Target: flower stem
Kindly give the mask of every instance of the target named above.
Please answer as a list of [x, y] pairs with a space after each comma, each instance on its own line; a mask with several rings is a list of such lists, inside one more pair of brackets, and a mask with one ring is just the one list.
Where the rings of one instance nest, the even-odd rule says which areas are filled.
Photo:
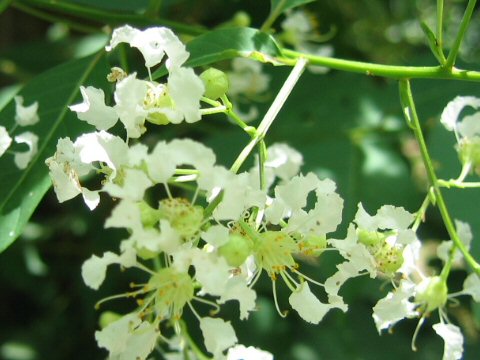
[[450, 51], [448, 55], [447, 60], [444, 66], [448, 69], [452, 68], [454, 65], [462, 42], [469, 25], [477, 0], [469, 0], [468, 4], [461, 22], [457, 35]]
[[402, 66], [378, 64], [351, 60], [340, 59], [331, 57], [319, 56], [297, 52], [289, 49], [282, 49], [282, 52], [285, 57], [279, 58], [277, 60], [291, 66], [296, 63], [296, 59], [303, 57], [309, 60], [309, 64], [323, 66], [332, 69], [340, 70], [349, 72], [360, 73], [370, 76], [377, 76], [398, 79], [412, 79], [416, 78], [429, 79], [459, 80], [480, 82], [480, 72], [476, 71], [459, 69], [453, 67], [449, 68], [445, 68], [441, 66]]
[[418, 142], [423, 162], [426, 168], [428, 177], [434, 193], [437, 206], [439, 210], [445, 226], [448, 233], [455, 245], [462, 253], [466, 261], [475, 272], [480, 275], [480, 266], [472, 256], [459, 237], [457, 233], [444, 199], [434, 168], [431, 158], [429, 154], [417, 114], [409, 81], [407, 80], [402, 80], [399, 84], [400, 96], [405, 116], [407, 121], [410, 125]]
[[262, 25], [259, 31], [268, 32], [271, 27], [277, 18], [281, 15], [282, 11], [282, 9], [287, 1], [288, 0], [280, 0], [275, 8], [271, 9], [270, 10], [270, 14]]

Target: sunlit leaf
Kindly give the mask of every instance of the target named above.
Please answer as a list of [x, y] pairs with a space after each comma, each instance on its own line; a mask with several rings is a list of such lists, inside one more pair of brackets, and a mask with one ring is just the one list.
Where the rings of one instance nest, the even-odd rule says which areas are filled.
[[[15, 105], [12, 100], [0, 113], [0, 123], [7, 128], [12, 138], [25, 131], [30, 131], [39, 136], [38, 152], [26, 169], [20, 170], [14, 165], [12, 153], [6, 153], [0, 159], [0, 226], [0, 252], [9, 246], [19, 235], [35, 209], [51, 184], [48, 174], [48, 169], [44, 163], [45, 159], [54, 153], [58, 138], [65, 136], [73, 138], [87, 130], [85, 123], [77, 120], [74, 114], [70, 112], [67, 106], [73, 103], [79, 92], [79, 86], [86, 83], [95, 85], [95, 79], [104, 78], [108, 71], [107, 63], [98, 55], [67, 63], [52, 69], [38, 76], [23, 88], [19, 95], [24, 96], [26, 106], [38, 100], [40, 121], [35, 125], [23, 128], [16, 126], [14, 121], [15, 111]], [[25, 151], [21, 144], [13, 144], [9, 150], [14, 151]]]

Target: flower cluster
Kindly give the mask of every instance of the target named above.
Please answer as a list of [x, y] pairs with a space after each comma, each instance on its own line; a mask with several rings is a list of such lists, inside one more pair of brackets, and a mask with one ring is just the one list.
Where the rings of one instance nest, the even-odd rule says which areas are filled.
[[[113, 106], [107, 106], [104, 91], [91, 87], [81, 87], [83, 102], [70, 107], [80, 119], [96, 127], [95, 131], [82, 135], [73, 141], [68, 138], [59, 139], [55, 154], [46, 160], [57, 197], [62, 202], [81, 195], [89, 208], [94, 210], [104, 193], [116, 200], [117, 204], [105, 222], [105, 228], [124, 228], [129, 235], [119, 243], [118, 250], [90, 257], [82, 266], [82, 275], [87, 286], [96, 290], [105, 282], [108, 266], [115, 264], [125, 269], [137, 269], [143, 273], [145, 281], [132, 284], [128, 292], [106, 298], [98, 303], [122, 297], [136, 299], [136, 306], [129, 314], [104, 316], [101, 329], [94, 334], [98, 345], [108, 351], [112, 359], [146, 359], [159, 343], [165, 358], [173, 360], [180, 351], [195, 359], [200, 349], [193, 344], [183, 319], [185, 311], [191, 312], [197, 320], [204, 339], [204, 348], [216, 359], [272, 359], [272, 355], [262, 350], [240, 345], [231, 322], [218, 316], [221, 306], [230, 300], [238, 303], [240, 320], [246, 320], [256, 308], [256, 282], [264, 274], [270, 278], [275, 305], [280, 315], [285, 316], [277, 300], [276, 284], [280, 279], [290, 291], [289, 304], [306, 322], [318, 324], [332, 308], [347, 311], [348, 307], [340, 294], [343, 284], [350, 279], [363, 276], [386, 279], [392, 283], [393, 290], [373, 308], [373, 317], [379, 333], [404, 318], [420, 317], [421, 321], [434, 310], [439, 310], [440, 322], [433, 328], [446, 341], [444, 359], [459, 359], [463, 350], [463, 338], [458, 327], [448, 320], [445, 309], [446, 301], [453, 296], [468, 295], [479, 301], [480, 279], [475, 275], [469, 275], [461, 292], [449, 295], [445, 276], [425, 276], [418, 267], [420, 243], [412, 226], [416, 216], [402, 208], [384, 205], [372, 216], [360, 205], [345, 239], [329, 238], [342, 221], [343, 200], [337, 192], [335, 183], [328, 179], [321, 180], [313, 173], [301, 174], [302, 155], [285, 144], [275, 144], [265, 149], [265, 159], [260, 159], [248, 172], [236, 173], [217, 163], [215, 153], [203, 144], [189, 139], [162, 140], [150, 148], [141, 142], [129, 143], [130, 139], [139, 139], [146, 130], [145, 122], [164, 125], [198, 121], [202, 116], [201, 102], [209, 82], [184, 65], [189, 56], [184, 46], [168, 28], [152, 28], [142, 31], [126, 26], [114, 31], [107, 51], [124, 42], [141, 50], [148, 70], [164, 61], [169, 74], [167, 83], [137, 79], [136, 74], [126, 74], [122, 69], [114, 68], [108, 78], [116, 83]], [[324, 256], [328, 251], [335, 251], [343, 257], [334, 274], [322, 283], [302, 273], [299, 258]], [[100, 188], [90, 189], [85, 186], [84, 177], [93, 173], [101, 177]], [[126, 140], [107, 132], [120, 120], [126, 130]], [[468, 226], [457, 221], [457, 231], [467, 245], [471, 238]], [[447, 262], [453, 250], [451, 241], [439, 248], [439, 257]], [[192, 196], [177, 196], [172, 188], [187, 183], [192, 190]], [[196, 304], [209, 304], [213, 310], [205, 316]], [[311, 290], [316, 284], [321, 290]], [[257, 70], [247, 70], [258, 75]]]

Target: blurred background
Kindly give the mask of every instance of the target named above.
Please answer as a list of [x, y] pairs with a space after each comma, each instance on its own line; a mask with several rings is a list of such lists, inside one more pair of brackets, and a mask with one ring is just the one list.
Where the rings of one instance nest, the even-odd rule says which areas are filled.
[[[0, 358], [5, 360], [64, 359], [104, 359], [107, 353], [97, 348], [93, 335], [101, 312], [94, 309], [94, 304], [103, 297], [126, 291], [130, 279], [116, 269], [109, 269], [109, 279], [97, 293], [83, 285], [80, 273], [81, 264], [94, 253], [117, 249], [119, 240], [125, 238], [125, 233], [102, 227], [114, 204], [107, 200], [91, 213], [79, 198], [60, 205], [51, 190], [41, 203], [22, 237], [0, 255]], [[395, 81], [331, 71], [324, 74], [305, 73], [269, 132], [266, 143], [285, 142], [301, 151], [305, 162], [303, 172], [312, 171], [335, 180], [345, 201], [344, 222], [334, 236], [342, 239], [360, 201], [371, 214], [382, 204], [403, 206], [414, 213], [425, 197], [426, 177], [415, 142], [403, 121]], [[270, 2], [266, 0], [103, 0], [71, 0], [59, 2], [25, 1], [0, 1], [0, 67], [0, 110], [23, 85], [39, 74], [67, 61], [83, 57], [100, 50], [108, 40], [108, 29], [126, 23], [140, 27], [156, 24], [170, 26], [187, 41], [204, 30], [222, 26], [247, 25], [259, 28], [268, 15]], [[410, 344], [418, 320], [401, 321], [390, 334], [378, 335], [371, 314], [373, 305], [388, 292], [388, 284], [364, 278], [348, 281], [342, 292], [350, 308], [347, 314], [332, 310], [318, 326], [308, 325], [293, 312], [284, 320], [275, 311], [268, 278], [258, 284], [258, 310], [246, 322], [235, 321], [238, 309], [234, 306], [227, 307], [241, 343], [260, 347], [271, 352], [280, 360], [351, 359], [441, 359], [444, 344], [430, 327], [439, 320], [436, 314], [426, 321], [416, 341], [418, 351], [412, 352]], [[419, 18], [434, 28], [436, 2], [432, 0], [321, 0], [303, 7], [313, 21], [317, 45], [328, 46], [336, 57], [388, 64], [409, 65], [437, 65], [420, 27]], [[453, 137], [438, 124], [439, 115], [447, 103], [457, 95], [479, 95], [479, 85], [459, 82], [418, 80], [412, 83], [418, 109], [439, 174], [446, 179], [457, 176], [459, 168]], [[229, 166], [249, 139], [220, 117], [187, 126], [151, 127], [145, 140], [152, 144], [160, 138], [193, 137], [214, 148], [220, 163]], [[466, 343], [465, 359], [477, 359], [480, 353], [479, 332], [480, 309], [467, 298], [448, 308], [451, 320], [462, 328]], [[473, 255], [480, 259], [480, 218], [478, 214], [480, 189], [445, 192], [453, 217], [471, 223], [474, 235]], [[437, 273], [441, 264], [435, 260], [435, 248], [448, 237], [437, 211], [431, 209], [419, 233], [424, 243], [423, 264], [426, 272]], [[459, 66], [479, 70], [480, 15], [477, 10], [460, 53]], [[269, 90], [253, 99], [260, 119], [288, 74], [289, 69], [264, 65], [263, 70], [271, 77]], [[452, 43], [467, 1], [445, 0], [445, 45]], [[335, 271], [336, 257], [327, 255], [316, 261], [302, 262], [302, 271], [323, 281]], [[450, 292], [459, 291], [467, 272], [460, 267], [451, 273]], [[106, 304], [103, 310], [125, 312], [133, 309], [133, 302], [122, 300]], [[143, 69], [140, 58], [130, 51], [128, 55], [132, 69]], [[288, 290], [280, 286], [280, 306], [288, 307]], [[273, 35], [281, 33], [283, 16], [274, 23]], [[215, 66], [228, 70], [231, 62], [226, 61]], [[116, 66], [119, 60], [112, 56], [108, 60]], [[193, 324], [193, 335], [202, 336]]]

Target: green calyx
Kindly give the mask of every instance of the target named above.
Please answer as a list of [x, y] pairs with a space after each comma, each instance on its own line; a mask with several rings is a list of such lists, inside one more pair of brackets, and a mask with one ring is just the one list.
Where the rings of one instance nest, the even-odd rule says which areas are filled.
[[205, 87], [205, 97], [210, 98], [208, 99], [216, 100], [222, 96], [225, 95], [228, 90], [229, 86], [228, 78], [226, 74], [222, 71], [214, 68], [209, 68], [203, 72], [200, 76], [200, 78], [203, 82]]
[[423, 304], [425, 312], [430, 312], [436, 309], [444, 306], [447, 300], [448, 290], [447, 284], [444, 279], [439, 276], [432, 277], [426, 278], [417, 286], [417, 294], [415, 298], [415, 302]]
[[248, 238], [240, 235], [232, 234], [229, 238], [228, 242], [223, 245], [218, 249], [218, 253], [225, 258], [228, 264], [233, 267], [238, 267], [243, 264], [252, 251], [253, 245], [252, 241]]

